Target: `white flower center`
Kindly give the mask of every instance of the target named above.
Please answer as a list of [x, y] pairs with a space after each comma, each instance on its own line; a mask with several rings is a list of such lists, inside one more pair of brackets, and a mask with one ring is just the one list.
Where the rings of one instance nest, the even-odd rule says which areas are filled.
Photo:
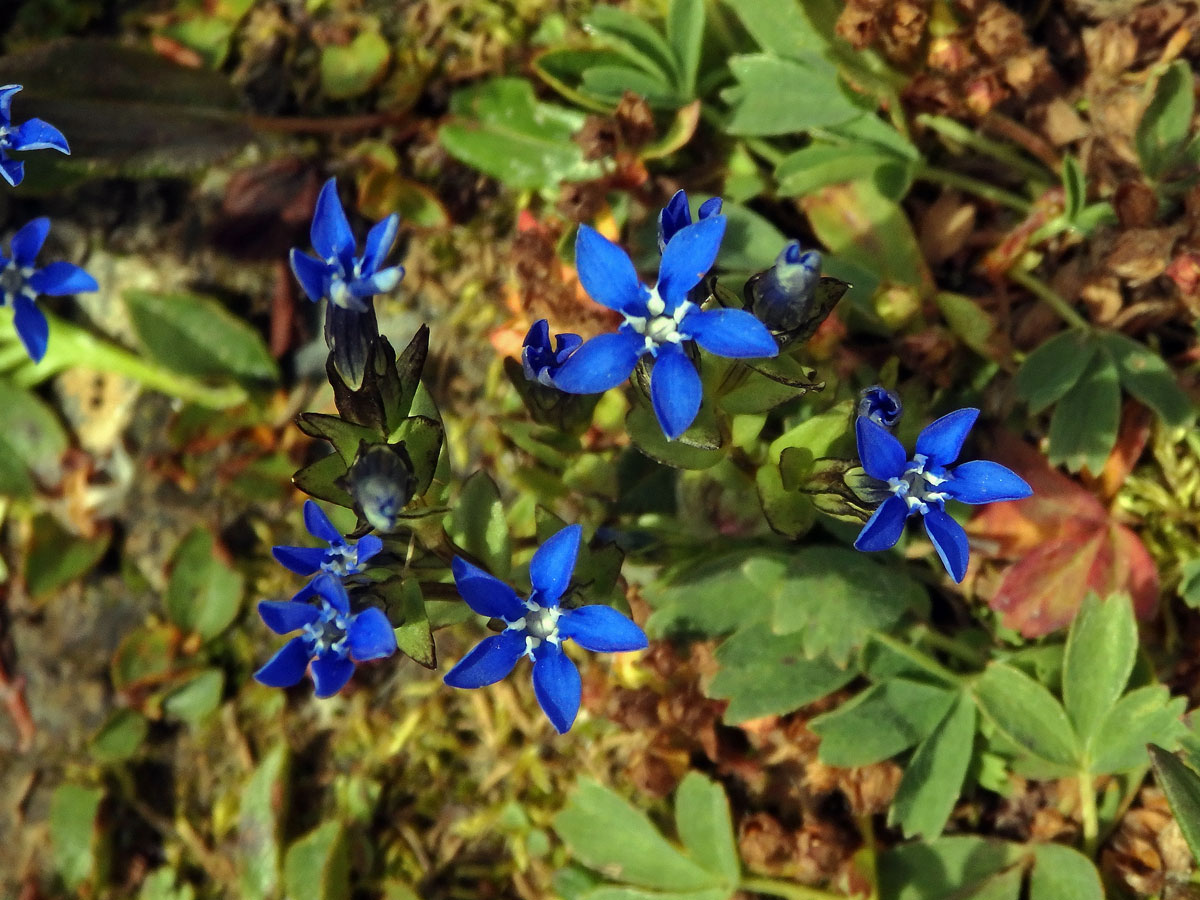
[[690, 335], [680, 331], [679, 326], [685, 317], [695, 306], [689, 301], [682, 302], [672, 314], [667, 314], [665, 301], [660, 297], [655, 287], [646, 303], [648, 316], [642, 317], [625, 314], [626, 323], [637, 333], [643, 335], [645, 342], [643, 352], [657, 353], [658, 347], [668, 343], [679, 343], [690, 339]]
[[545, 640], [559, 647], [562, 639], [558, 632], [558, 622], [562, 611], [557, 607], [543, 607], [532, 600], [526, 600], [524, 606], [530, 611], [522, 618], [508, 624], [507, 630], [525, 632], [526, 647], [523, 655], [533, 659], [534, 650]]
[[922, 454], [916, 454], [902, 476], [890, 478], [888, 483], [894, 494], [904, 499], [910, 512], [917, 511], [923, 515], [929, 512], [930, 503], [942, 503], [949, 497], [948, 493], [935, 489], [949, 479], [924, 470], [929, 460]]
[[36, 298], [36, 293], [28, 285], [28, 278], [35, 272], [32, 267], [19, 267], [15, 260], [11, 260], [0, 272], [0, 305], [12, 302], [19, 294], [23, 293], [31, 299]]
[[321, 566], [322, 571], [342, 577], [356, 573], [358, 569], [358, 550], [356, 545], [344, 544], [340, 546], [332, 546], [328, 552]]
[[338, 612], [331, 607], [327, 607], [317, 621], [304, 627], [304, 636], [314, 645], [314, 653], [318, 655], [331, 651], [344, 656], [346, 652], [348, 617]]

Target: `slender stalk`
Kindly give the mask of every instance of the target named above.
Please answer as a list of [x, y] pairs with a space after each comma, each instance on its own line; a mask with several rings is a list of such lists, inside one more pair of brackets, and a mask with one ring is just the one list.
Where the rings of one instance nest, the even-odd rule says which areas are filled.
[[1083, 838], [1083, 850], [1087, 856], [1094, 858], [1097, 850], [1099, 833], [1095, 787], [1091, 771], [1081, 770], [1078, 774], [1078, 786], [1080, 797]]
[[1028, 215], [1033, 208], [1031, 202], [1011, 192], [970, 176], [950, 170], [925, 164], [917, 168], [916, 177], [921, 179], [935, 182], [962, 190], [986, 200], [1006, 206], [1024, 215]]
[[787, 900], [847, 900], [843, 895], [834, 893], [804, 885], [771, 878], [751, 877], [742, 879], [739, 887], [743, 890], [783, 898]]
[[1014, 266], [1007, 273], [1008, 277], [1044, 302], [1070, 326], [1084, 330], [1091, 330], [1091, 324], [1079, 314], [1069, 303], [1050, 287], [1031, 273]]
[[873, 630], [870, 634], [870, 639], [875, 641], [907, 659], [914, 664], [941, 679], [955, 685], [961, 684], [964, 680], [962, 676], [948, 669], [932, 657], [916, 648], [881, 631]]
[[928, 644], [950, 655], [975, 668], [982, 668], [986, 662], [985, 657], [975, 649], [926, 625], [922, 625], [912, 630], [913, 636], [918, 640]]
[[921, 114], [916, 119], [917, 123], [929, 128], [947, 138], [1003, 163], [1028, 178], [1043, 184], [1047, 177], [1046, 169], [1014, 152], [1010, 145], [988, 138], [976, 131], [954, 120], [944, 116], [928, 114]]

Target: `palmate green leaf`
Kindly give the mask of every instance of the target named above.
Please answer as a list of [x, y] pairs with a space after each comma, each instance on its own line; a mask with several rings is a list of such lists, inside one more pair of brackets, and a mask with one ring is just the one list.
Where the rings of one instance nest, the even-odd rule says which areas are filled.
[[1153, 179], [1165, 174], [1177, 160], [1190, 131], [1195, 105], [1192, 68], [1186, 60], [1177, 60], [1164, 71], [1155, 84], [1153, 95], [1135, 131], [1134, 142], [1144, 172]]
[[680, 892], [727, 889], [722, 879], [683, 854], [664, 838], [643, 814], [614, 792], [591, 779], [581, 778], [563, 810], [554, 819], [553, 827], [576, 859], [614, 881], [654, 890]]
[[722, 99], [732, 107], [727, 129], [730, 134], [741, 136], [773, 136], [803, 132], [816, 128], [840, 124], [861, 115], [862, 110], [837, 80], [836, 73], [822, 61], [785, 59], [766, 54], [749, 54], [730, 58], [729, 65], [737, 84], [722, 91]]
[[1077, 766], [1081, 756], [1079, 741], [1063, 708], [1047, 689], [1019, 670], [1005, 663], [993, 662], [975, 682], [974, 693], [981, 712], [1009, 739], [1024, 752], [1043, 762], [1072, 772]]
[[1164, 685], [1147, 685], [1129, 692], [1118, 700], [1098, 726], [1089, 756], [1089, 767], [1093, 774], [1110, 774], [1133, 770], [1145, 764], [1145, 746], [1151, 742], [1174, 750], [1187, 730], [1182, 720], [1187, 700], [1183, 697], [1172, 697]]
[[1176, 819], [1195, 860], [1200, 864], [1200, 775], [1177, 757], [1161, 747], [1150, 745], [1149, 752], [1155, 774], [1166, 796]]
[[932, 841], [905, 844], [881, 854], [879, 858], [878, 873], [881, 900], [1001, 900], [1018, 900], [1023, 872], [1015, 868], [1022, 858], [1021, 846], [1010, 842], [973, 836], [953, 836]]
[[678, 76], [677, 89], [683, 98], [692, 99], [696, 92], [696, 80], [701, 58], [706, 15], [705, 0], [670, 0], [666, 24], [666, 35], [672, 51]]
[[872, 686], [848, 702], [811, 720], [810, 728], [822, 738], [818, 753], [822, 763], [843, 767], [863, 766], [883, 761], [919, 743], [935, 730], [956, 698], [956, 692], [944, 688], [902, 678], [896, 678]]
[[1097, 869], [1088, 858], [1073, 848], [1058, 844], [1046, 843], [1037, 845], [1033, 848], [1034, 864], [1029, 883], [1029, 900], [1104, 900], [1106, 895]]
[[1049, 430], [1049, 460], [1054, 465], [1065, 465], [1073, 472], [1084, 468], [1096, 475], [1102, 470], [1115, 444], [1120, 418], [1120, 388], [1118, 371], [1110, 354], [1102, 346], [1093, 356], [1078, 380], [1059, 401], [1052, 415]]
[[584, 91], [611, 104], [616, 104], [627, 90], [641, 96], [652, 106], [658, 108], [666, 107], [671, 108], [681, 105], [682, 101], [670, 83], [655, 76], [627, 66], [593, 66], [583, 72], [582, 87]]
[[211, 639], [228, 627], [239, 611], [244, 587], [243, 576], [214, 557], [214, 536], [206, 529], [197, 526], [182, 540], [174, 553], [164, 602], [168, 616], [183, 630], [196, 633], [205, 640]]
[[818, 58], [828, 41], [813, 28], [809, 18], [805, 16], [797, 0], [758, 0], [752, 3], [724, 0], [725, 4], [735, 13], [755, 41], [764, 51], [788, 59], [809, 60]]
[[1103, 332], [1099, 339], [1115, 361], [1121, 385], [1126, 391], [1153, 411], [1169, 425], [1178, 427], [1186, 425], [1195, 417], [1195, 410], [1188, 396], [1179, 386], [1175, 376], [1161, 356], [1136, 341], [1114, 332]]
[[278, 368], [259, 332], [212, 298], [182, 292], [164, 293], [130, 290], [123, 295], [134, 329], [142, 346], [150, 357], [170, 370], [194, 377], [219, 377], [273, 382], [278, 379]]
[[538, 102], [529, 83], [521, 78], [500, 77], [458, 91], [453, 97], [451, 107], [456, 119], [439, 129], [439, 139], [451, 155], [516, 189], [555, 188], [561, 181], [579, 181], [597, 177], [602, 173], [598, 163], [585, 160], [580, 146], [573, 142], [572, 136], [583, 124], [584, 114], [564, 108]]
[[786, 554], [762, 550], [743, 550], [703, 558], [687, 565], [669, 579], [643, 586], [643, 596], [654, 610], [646, 623], [647, 633], [654, 637], [701, 635], [711, 637], [728, 634], [738, 629], [769, 618], [772, 611], [772, 604], [748, 573], [747, 564], [764, 558], [777, 560], [781, 566], [787, 566]]
[[889, 814], [889, 823], [900, 826], [906, 837], [922, 836], [929, 839], [939, 836], [944, 828], [959, 797], [971, 758], [976, 725], [976, 708], [970, 697], [960, 694], [936, 728], [920, 743], [906, 767]]
[[507, 577], [511, 569], [512, 546], [502, 500], [494, 480], [486, 472], [478, 471], [467, 478], [450, 514], [445, 519], [445, 532], [456, 546], [485, 566], [492, 575], [503, 580]]
[[1077, 329], [1060, 332], [1027, 356], [1016, 376], [1014, 383], [1017, 392], [1028, 404], [1032, 413], [1039, 413], [1062, 398], [1078, 381], [1098, 350], [1097, 344], [1087, 332]]
[[803, 633], [776, 635], [767, 623], [762, 622], [741, 629], [724, 641], [717, 650], [716, 659], [721, 667], [708, 686], [708, 696], [730, 700], [722, 719], [732, 724], [764, 716], [785, 714], [817, 700], [844, 686], [857, 676], [858, 670], [855, 666], [839, 667], [824, 657], [809, 659], [805, 654]]
[[727, 798], [722, 787], [693, 770], [682, 781], [675, 795], [675, 822], [678, 835], [691, 858], [720, 878], [731, 892], [738, 886], [741, 870], [740, 861]]
[[86, 787], [76, 784], [62, 783], [54, 791], [50, 800], [49, 827], [55, 869], [69, 891], [75, 892], [95, 877], [103, 867], [103, 862], [98, 858], [99, 840], [96, 819], [104, 793], [103, 789]]
[[679, 74], [675, 51], [667, 38], [642, 18], [616, 6], [601, 5], [596, 7], [583, 19], [585, 27], [595, 35], [600, 43], [608, 45], [648, 74], [667, 85], [674, 84]]
[[337, 821], [327, 821], [299, 839], [288, 848], [284, 865], [284, 882], [288, 900], [347, 900], [350, 896], [350, 865], [349, 850], [344, 827]]
[[1062, 689], [1064, 705], [1084, 751], [1090, 749], [1101, 722], [1121, 696], [1132, 672], [1137, 649], [1137, 628], [1130, 599], [1126, 594], [1116, 594], [1104, 600], [1092, 592], [1084, 600], [1069, 630], [1065, 650]]

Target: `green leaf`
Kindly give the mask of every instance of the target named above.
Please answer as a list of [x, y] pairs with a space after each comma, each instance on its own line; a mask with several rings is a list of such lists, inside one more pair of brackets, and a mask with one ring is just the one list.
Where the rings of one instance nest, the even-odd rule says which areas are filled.
[[727, 799], [722, 787], [693, 770], [682, 781], [675, 795], [675, 815], [676, 829], [683, 844], [691, 858], [723, 880], [731, 890], [737, 887], [742, 872]]
[[7, 381], [0, 380], [0, 406], [4, 411], [4, 427], [0, 437], [0, 458], [8, 457], [13, 467], [25, 476], [19, 484], [28, 484], [28, 490], [4, 491], [0, 480], [0, 491], [16, 496], [27, 496], [32, 490], [26, 470], [38, 480], [47, 484], [56, 484], [61, 478], [61, 458], [71, 443], [54, 411], [36, 395]]
[[1077, 767], [1080, 757], [1079, 741], [1063, 708], [1047, 689], [1019, 670], [1005, 663], [993, 662], [975, 682], [974, 691], [981, 712], [1004, 734], [1025, 752], [1043, 761], [1072, 770]]
[[1069, 630], [1065, 651], [1062, 688], [1063, 702], [1084, 750], [1089, 749], [1101, 722], [1123, 693], [1132, 671], [1137, 650], [1138, 635], [1131, 602], [1127, 594], [1116, 594], [1105, 600], [1090, 592], [1085, 598]]
[[723, 886], [720, 879], [681, 853], [659, 833], [644, 815], [611, 790], [588, 778], [581, 778], [563, 810], [554, 818], [554, 828], [576, 859], [614, 880], [646, 888], [678, 892], [703, 890]]
[[619, 52], [622, 56], [665, 84], [674, 83], [679, 73], [676, 66], [676, 53], [663, 35], [641, 17], [615, 6], [601, 5], [591, 10], [584, 19], [584, 25], [597, 36], [598, 40]]
[[214, 536], [203, 527], [196, 527], [182, 540], [174, 553], [164, 602], [168, 616], [181, 628], [208, 640], [223, 632], [237, 616], [244, 590], [244, 577], [214, 557]]
[[511, 542], [502, 499], [494, 481], [486, 472], [477, 471], [466, 480], [452, 511], [445, 519], [445, 531], [454, 544], [485, 566], [492, 575], [503, 580], [507, 577], [511, 569]]
[[96, 876], [101, 865], [97, 857], [98, 849], [97, 814], [105, 792], [100, 788], [90, 788], [75, 784], [63, 783], [55, 789], [50, 800], [49, 825], [55, 869], [71, 893], [77, 891]]
[[935, 300], [944, 320], [954, 334], [968, 347], [986, 358], [992, 358], [996, 352], [992, 342], [992, 335], [997, 327], [991, 317], [974, 298], [952, 292], [942, 291], [936, 295]]
[[133, 327], [142, 346], [150, 357], [170, 370], [194, 377], [227, 377], [275, 382], [278, 378], [278, 369], [258, 331], [211, 298], [187, 293], [156, 293], [131, 289], [123, 295]]
[[658, 77], [627, 66], [593, 66], [583, 73], [582, 86], [586, 91], [610, 104], [616, 104], [627, 90], [644, 98], [651, 106], [671, 108], [679, 106], [682, 102], [669, 82]]
[[769, 618], [772, 605], [748, 574], [747, 565], [760, 558], [776, 559], [785, 567], [787, 558], [784, 554], [770, 554], [763, 551], [741, 551], [701, 558], [682, 568], [669, 579], [644, 586], [643, 595], [654, 611], [646, 622], [646, 631], [654, 637], [689, 635], [718, 636]]
[[1187, 703], [1184, 697], [1172, 697], [1164, 685], [1147, 685], [1129, 692], [1118, 700], [1098, 726], [1089, 761], [1092, 773], [1098, 775], [1129, 771], [1145, 764], [1145, 746], [1150, 743], [1174, 749], [1188, 730], [1181, 720]]
[[781, 57], [809, 62], [820, 59], [820, 54], [826, 43], [825, 39], [816, 31], [796, 0], [758, 0], [748, 3], [737, 0], [724, 0], [730, 9], [735, 13], [755, 41], [764, 51]]
[[382, 439], [380, 433], [372, 428], [347, 421], [341, 417], [322, 413], [304, 412], [296, 416], [296, 425], [304, 433], [312, 437], [329, 441], [347, 466], [353, 463], [358, 451], [360, 442], [379, 443]]
[[1092, 862], [1085, 856], [1071, 847], [1052, 843], [1035, 844], [1033, 852], [1035, 862], [1029, 884], [1029, 900], [1103, 900], [1106, 896], [1099, 874]]
[[778, 193], [782, 196], [800, 196], [830, 184], [859, 180], [871, 180], [885, 188], [883, 194], [896, 200], [905, 195], [912, 179], [913, 167], [912, 161], [901, 159], [877, 146], [868, 144], [834, 144], [815, 142], [788, 155], [777, 166]]
[[941, 834], [959, 797], [972, 753], [976, 723], [976, 708], [971, 698], [959, 694], [938, 726], [920, 743], [907, 766], [889, 813], [889, 823], [899, 825], [907, 838], [922, 836], [929, 840]]
[[811, 498], [797, 490], [794, 486], [789, 489], [784, 483], [782, 474], [788, 463], [795, 460], [797, 455], [805, 452], [795, 448], [787, 448], [782, 455], [780, 467], [765, 464], [756, 471], [756, 487], [765, 518], [773, 531], [793, 541], [808, 532], [815, 522], [816, 510]]
[[1062, 179], [1066, 199], [1064, 216], [1070, 223], [1075, 223], [1086, 202], [1086, 182], [1084, 172], [1078, 161], [1070, 153], [1063, 156]]
[[1200, 864], [1200, 775], [1177, 757], [1160, 747], [1151, 745], [1149, 749], [1151, 761], [1157, 778], [1169, 802], [1171, 809], [1195, 860]]
[[31, 596], [39, 598], [50, 594], [65, 584], [81, 576], [93, 568], [105, 554], [111, 542], [111, 534], [105, 531], [93, 538], [81, 538], [65, 531], [51, 515], [43, 514], [34, 518], [32, 540], [25, 566], [26, 588]]
[[[733, 56], [728, 65], [738, 84], [722, 91], [722, 99], [732, 107], [727, 133], [739, 136], [770, 136], [790, 134], [843, 123], [862, 114], [862, 110], [847, 93], [827, 66], [806, 61], [784, 59], [764, 54]], [[788, 85], [804, 86], [797, 90], [781, 89]]]
[[595, 888], [583, 895], [583, 900], [730, 900], [731, 892], [729, 888], [722, 887], [699, 890], [661, 892], [621, 886], [606, 885]]
[[884, 900], [981, 900], [1016, 900], [1020, 892], [1022, 871], [1009, 869], [1021, 860], [1021, 846], [1009, 842], [973, 836], [952, 836], [930, 841], [901, 845], [880, 855], [878, 870], [880, 897]]
[[810, 729], [822, 737], [818, 759], [829, 765], [844, 767], [862, 766], [883, 761], [917, 744], [935, 730], [955, 700], [955, 693], [944, 688], [901, 678], [897, 678], [872, 686], [848, 702], [811, 720]]
[[240, 895], [247, 900], [266, 900], [276, 895], [279, 886], [282, 830], [287, 814], [289, 791], [290, 758], [286, 744], [279, 743], [264, 755], [242, 791], [238, 822], [238, 855]]
[[840, 668], [826, 658], [806, 659], [803, 633], [775, 635], [767, 623], [758, 623], [739, 630], [721, 644], [716, 653], [720, 668], [708, 687], [708, 696], [731, 700], [722, 718], [728, 723], [735, 724], [754, 718], [790, 712], [827, 695], [849, 683], [858, 674], [855, 667]]
[[129, 758], [135, 753], [148, 733], [148, 724], [145, 718], [136, 710], [125, 708], [113, 713], [90, 741], [90, 749], [93, 757], [101, 764], [119, 762]]
[[224, 687], [225, 676], [223, 670], [211, 668], [201, 672], [182, 686], [168, 694], [164, 699], [163, 706], [166, 713], [194, 727], [200, 724], [219, 707]]
[[[399, 650], [424, 667], [432, 669], [436, 667], [436, 654], [429, 615], [418, 579], [394, 577], [372, 587], [372, 591], [382, 600], [386, 614], [395, 627], [395, 633]], [[471, 614], [465, 603], [454, 602], [453, 607], [458, 614], [455, 620], [466, 620]], [[466, 614], [461, 612], [465, 606]]]
[[421, 497], [427, 493], [436, 476], [439, 460], [442, 456], [444, 431], [440, 421], [425, 415], [414, 415], [402, 421], [390, 438], [390, 443], [403, 442], [413, 464], [414, 478], [414, 496]]
[[347, 474], [348, 465], [337, 452], [332, 452], [299, 470], [292, 475], [292, 481], [296, 488], [316, 499], [323, 500], [348, 509], [353, 508], [354, 502], [351, 496], [339, 483]]
[[644, 403], [635, 403], [626, 418], [626, 429], [631, 440], [638, 449], [648, 457], [671, 467], [696, 470], [710, 468], [725, 458], [720, 436], [704, 428], [702, 424], [694, 425], [678, 439], [672, 441], [666, 437], [652, 410]]
[[561, 181], [578, 181], [598, 177], [601, 173], [598, 164], [584, 159], [582, 149], [571, 138], [582, 127], [584, 118], [581, 113], [536, 101], [530, 84], [521, 78], [496, 78], [459, 91], [453, 96], [451, 110], [458, 118], [439, 129], [439, 139], [451, 155], [516, 189], [556, 188]]
[[1162, 73], [1154, 87], [1154, 93], [1135, 131], [1134, 142], [1143, 170], [1150, 178], [1155, 179], [1166, 173], [1174, 165], [1190, 131], [1195, 105], [1192, 68], [1186, 60], [1176, 60]]
[[144, 625], [128, 632], [119, 644], [110, 664], [110, 677], [114, 688], [121, 691], [147, 681], [157, 681], [172, 670], [175, 640], [173, 627], [164, 623], [152, 625]]
[[1093, 475], [1101, 472], [1116, 441], [1120, 415], [1120, 392], [1118, 371], [1109, 353], [1102, 348], [1092, 358], [1077, 382], [1059, 401], [1052, 415], [1049, 430], [1049, 460], [1054, 465], [1065, 464], [1072, 472], [1086, 467]]
[[1099, 348], [1088, 332], [1072, 329], [1057, 334], [1028, 355], [1018, 371], [1014, 383], [1018, 395], [1028, 403], [1031, 412], [1036, 414], [1058, 401], [1077, 383]]
[[1127, 392], [1153, 411], [1168, 424], [1177, 427], [1188, 425], [1195, 415], [1192, 402], [1179, 386], [1174, 374], [1159, 355], [1143, 345], [1121, 334], [1113, 332], [1102, 332], [1099, 338], [1116, 362], [1121, 385]]
[[666, 33], [676, 64], [676, 70], [679, 74], [678, 89], [682, 97], [689, 99], [695, 98], [696, 78], [700, 63], [706, 17], [705, 0], [670, 0], [666, 25]]
[[284, 865], [284, 883], [289, 900], [347, 900], [350, 896], [350, 867], [349, 850], [343, 825], [337, 821], [330, 821], [322, 824], [291, 845], [287, 852]]
[[382, 80], [387, 71], [391, 56], [391, 50], [386, 40], [377, 32], [365, 29], [345, 46], [332, 45], [322, 48], [320, 59], [320, 74], [322, 91], [328, 98], [338, 100], [356, 97], [372, 89]]

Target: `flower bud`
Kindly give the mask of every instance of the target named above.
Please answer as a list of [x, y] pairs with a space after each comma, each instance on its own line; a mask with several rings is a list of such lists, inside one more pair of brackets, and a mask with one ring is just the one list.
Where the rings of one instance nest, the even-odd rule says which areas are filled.
[[820, 280], [822, 257], [817, 250], [801, 251], [799, 241], [791, 241], [779, 254], [774, 265], [751, 283], [751, 311], [772, 331], [785, 332], [800, 328], [811, 315], [815, 290]]
[[361, 441], [356, 457], [347, 474], [345, 484], [354, 501], [356, 512], [378, 532], [388, 533], [397, 529], [401, 513], [412, 497], [415, 479], [412, 461], [402, 442], [395, 444], [369, 444]]
[[861, 393], [857, 414], [868, 418], [889, 429], [895, 427], [902, 415], [903, 407], [898, 395], [878, 385], [874, 385], [865, 389]]
[[[660, 212], [658, 219], [658, 246], [661, 253], [674, 235], [685, 227], [693, 223], [686, 191], [678, 190]], [[703, 220], [721, 212], [723, 200], [719, 197], [712, 197], [700, 205], [698, 212], [698, 220]]]

